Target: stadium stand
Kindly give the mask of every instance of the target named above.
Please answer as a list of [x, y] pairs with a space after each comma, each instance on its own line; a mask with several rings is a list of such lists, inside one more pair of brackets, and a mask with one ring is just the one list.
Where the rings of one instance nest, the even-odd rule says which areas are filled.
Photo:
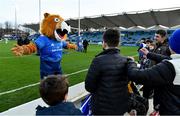
[[[161, 29], [167, 30], [169, 34], [170, 35], [175, 29], [179, 28], [180, 21], [179, 17], [180, 7], [177, 7], [173, 8], [155, 9], [140, 11], [136, 11], [119, 13], [109, 14], [105, 14], [96, 16], [84, 17], [80, 17], [81, 23], [80, 22], [81, 32], [81, 37], [83, 41], [84, 37], [87, 40], [92, 44], [102, 42], [102, 34], [104, 32], [99, 30], [105, 30], [108, 28], [115, 28], [119, 29], [120, 32], [121, 30], [121, 45], [136, 46], [142, 37], [143, 38], [148, 38], [153, 39], [154, 34], [156, 30]], [[78, 19], [80, 18], [70, 18], [72, 19], [67, 19], [66, 22], [70, 24], [73, 30], [74, 29], [78, 29]], [[69, 40], [72, 42], [76, 42], [78, 36], [78, 32], [76, 32], [77, 30], [69, 35]], [[27, 24], [23, 27], [28, 27], [38, 32], [39, 28], [39, 24]]]
[[[147, 30], [132, 31], [126, 30], [128, 31], [123, 31], [119, 32], [121, 33], [121, 45], [124, 46], [138, 46], [139, 44], [139, 42], [142, 38], [149, 39], [153, 40], [155, 32], [157, 31], [155, 30], [151, 30], [145, 31]], [[86, 39], [87, 40], [92, 44], [98, 44], [98, 42], [102, 42], [102, 38], [103, 32], [101, 31], [89, 32], [85, 31], [87, 32], [81, 32], [81, 36], [82, 40]], [[71, 42], [76, 42], [76, 41], [78, 37], [78, 33], [73, 33], [75, 34], [69, 34], [69, 36], [68, 37]], [[171, 35], [174, 30], [167, 30], [168, 35], [166, 36], [168, 37], [172, 36]]]

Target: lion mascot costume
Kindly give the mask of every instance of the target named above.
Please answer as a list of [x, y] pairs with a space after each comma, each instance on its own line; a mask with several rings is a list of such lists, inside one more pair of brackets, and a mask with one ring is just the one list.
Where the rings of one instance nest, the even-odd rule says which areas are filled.
[[48, 13], [44, 13], [44, 18], [41, 24], [41, 28], [40, 30], [41, 34], [34, 42], [27, 45], [19, 46], [12, 48], [12, 52], [17, 56], [28, 55], [36, 52], [37, 51], [39, 52], [40, 56], [40, 75], [41, 79], [49, 75], [58, 74], [62, 74], [62, 71], [60, 63], [61, 63], [62, 56], [62, 52], [63, 48], [74, 49], [76, 49], [76, 45], [67, 43], [65, 40], [66, 40], [67, 35], [70, 31], [70, 26], [65, 22], [63, 18], [58, 15], [53, 15]]

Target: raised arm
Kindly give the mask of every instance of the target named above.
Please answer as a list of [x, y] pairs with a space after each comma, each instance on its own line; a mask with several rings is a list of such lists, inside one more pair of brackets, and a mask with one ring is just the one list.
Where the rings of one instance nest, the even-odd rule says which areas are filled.
[[19, 46], [17, 45], [10, 50], [14, 53], [12, 54], [15, 54], [16, 56], [29, 55], [36, 52], [37, 50], [37, 48], [35, 44], [33, 43], [29, 43], [31, 44]]
[[150, 52], [145, 48], [143, 48], [139, 50], [144, 54], [145, 55], [146, 55], [148, 59], [156, 61], [158, 63], [165, 59], [169, 59], [167, 60], [172, 59], [168, 56], [163, 55]]
[[158, 64], [153, 66], [153, 67], [146, 69], [139, 69], [133, 61], [129, 61], [128, 66], [128, 76], [129, 80], [131, 80], [137, 83], [141, 84], [145, 84], [153, 86], [166, 85], [164, 84], [172, 83], [174, 79], [175, 75], [174, 76], [175, 72], [173, 65], [167, 61], [164, 61]]
[[149, 52], [147, 55], [147, 58], [155, 61], [158, 63], [165, 59], [171, 60], [169, 59], [172, 59], [168, 56], [163, 55]]

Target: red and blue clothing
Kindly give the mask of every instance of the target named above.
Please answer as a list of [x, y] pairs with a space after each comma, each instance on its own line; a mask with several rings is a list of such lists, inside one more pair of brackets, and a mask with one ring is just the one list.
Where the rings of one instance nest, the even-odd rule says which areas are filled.
[[39, 38], [35, 40], [35, 43], [38, 49], [40, 56], [40, 71], [41, 79], [42, 79], [46, 76], [54, 74], [62, 74], [62, 71], [60, 63], [62, 58], [62, 54], [63, 48], [66, 48], [67, 47], [67, 43], [64, 41], [56, 41], [56, 39], [52, 39], [42, 35], [40, 36], [39, 37]]

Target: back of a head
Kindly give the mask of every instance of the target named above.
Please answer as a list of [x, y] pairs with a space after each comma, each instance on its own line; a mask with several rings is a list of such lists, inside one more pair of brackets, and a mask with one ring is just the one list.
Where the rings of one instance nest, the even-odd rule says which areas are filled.
[[142, 41], [144, 42], [146, 39], [145, 38], [141, 38]]
[[175, 53], [180, 54], [180, 29], [178, 29], [174, 31], [169, 40], [169, 45], [170, 47]]
[[108, 46], [111, 47], [117, 47], [119, 44], [120, 34], [118, 30], [110, 29], [108, 29], [108, 30], [104, 32], [103, 36], [103, 40], [106, 44], [107, 43]]
[[45, 79], [41, 81], [39, 89], [40, 93], [40, 95], [44, 101], [45, 102], [49, 105], [52, 106], [57, 104], [63, 101], [65, 97], [65, 96], [68, 92], [68, 87], [69, 87], [68, 83], [67, 78], [61, 75], [52, 75], [50, 76], [49, 76]]
[[161, 35], [161, 37], [166, 37], [166, 33], [167, 34], [165, 30], [159, 29], [161, 30], [157, 30], [156, 33], [157, 34]]
[[147, 43], [153, 43], [153, 41], [149, 39], [148, 39], [144, 42]]

